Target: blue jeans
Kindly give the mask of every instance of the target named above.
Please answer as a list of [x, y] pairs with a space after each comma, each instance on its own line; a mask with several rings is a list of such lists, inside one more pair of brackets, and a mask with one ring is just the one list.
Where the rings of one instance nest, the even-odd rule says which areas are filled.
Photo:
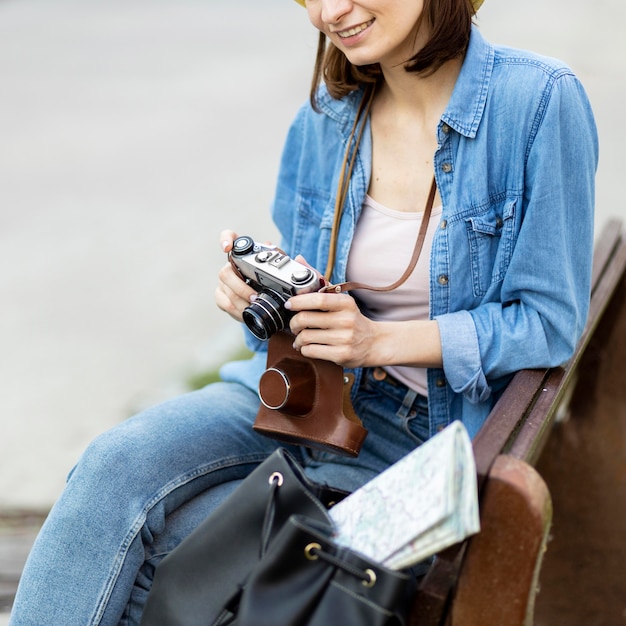
[[[66, 626], [109, 626], [138, 624], [156, 565], [215, 508], [240, 482], [280, 444], [255, 433], [251, 426], [258, 408], [258, 396], [251, 390], [236, 383], [217, 383], [149, 409], [106, 432], [93, 441], [70, 474], [66, 488], [48, 516], [29, 557], [16, 596], [10, 626], [41, 626], [48, 623]], [[428, 436], [428, 400], [389, 378], [378, 380], [366, 370], [354, 405], [369, 433], [359, 457], [355, 459], [296, 447], [288, 447], [312, 479], [352, 491], [413, 449]]]

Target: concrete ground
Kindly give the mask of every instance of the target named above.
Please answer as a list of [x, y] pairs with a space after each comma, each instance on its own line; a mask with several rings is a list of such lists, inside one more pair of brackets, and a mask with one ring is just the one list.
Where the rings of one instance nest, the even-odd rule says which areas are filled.
[[[185, 390], [188, 378], [220, 362], [239, 346], [239, 330], [213, 305], [214, 276], [225, 259], [217, 245], [219, 231], [226, 227], [261, 238], [275, 238], [267, 213], [284, 135], [298, 105], [306, 98], [316, 39], [302, 9], [287, 0], [200, 2], [196, 0], [56, 0], [0, 0], [0, 404], [0, 518], [6, 520], [0, 531], [0, 626], [7, 622], [6, 609], [39, 518], [60, 493], [65, 476], [84, 447], [93, 437], [143, 406]], [[597, 116], [602, 149], [598, 183], [598, 226], [615, 214], [626, 218], [620, 191], [626, 130], [619, 123], [626, 94], [626, 43], [620, 30], [626, 16], [623, 0], [525, 0], [488, 0], [480, 13], [479, 24], [489, 39], [566, 59], [585, 83]]]

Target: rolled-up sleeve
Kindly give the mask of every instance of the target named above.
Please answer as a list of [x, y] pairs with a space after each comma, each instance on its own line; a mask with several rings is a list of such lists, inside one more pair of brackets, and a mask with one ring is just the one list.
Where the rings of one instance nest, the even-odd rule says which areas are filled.
[[491, 391], [483, 370], [476, 328], [472, 316], [465, 310], [454, 313], [436, 317], [440, 333], [443, 356], [444, 372], [448, 383], [454, 392], [465, 395], [470, 402], [477, 403], [486, 401], [490, 395]]

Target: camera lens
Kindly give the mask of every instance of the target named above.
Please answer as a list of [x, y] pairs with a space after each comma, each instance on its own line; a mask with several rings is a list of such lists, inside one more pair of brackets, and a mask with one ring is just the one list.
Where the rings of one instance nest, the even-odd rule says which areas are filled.
[[244, 322], [253, 335], [259, 339], [264, 341], [269, 339], [272, 335], [288, 326], [289, 317], [288, 313], [284, 308], [285, 299], [276, 292], [268, 290], [263, 290], [254, 302], [244, 310], [242, 316]]

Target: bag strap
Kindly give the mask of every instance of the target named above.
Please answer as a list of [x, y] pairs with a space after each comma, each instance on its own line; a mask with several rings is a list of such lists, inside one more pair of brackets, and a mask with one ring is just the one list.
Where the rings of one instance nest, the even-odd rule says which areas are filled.
[[375, 86], [371, 86], [366, 90], [360, 103], [348, 141], [341, 168], [336, 198], [327, 265], [324, 276], [328, 284], [318, 290], [323, 293], [329, 292], [340, 293], [356, 289], [365, 289], [373, 291], [390, 291], [395, 289], [405, 282], [414, 270], [420, 255], [426, 236], [437, 188], [434, 175], [418, 234], [410, 261], [408, 266], [400, 278], [390, 285], [384, 286], [374, 286], [353, 281], [349, 281], [333, 285], [330, 280], [336, 257], [339, 228], [349, 188], [349, 184], [355, 163], [358, 150], [371, 108], [375, 91]]

